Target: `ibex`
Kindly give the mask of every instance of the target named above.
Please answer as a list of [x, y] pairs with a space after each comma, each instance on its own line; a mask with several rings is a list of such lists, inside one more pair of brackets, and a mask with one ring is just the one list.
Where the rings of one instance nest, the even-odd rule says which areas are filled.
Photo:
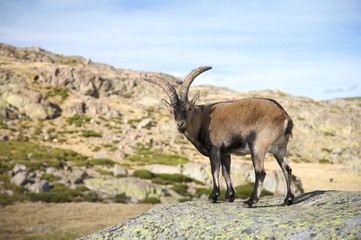
[[197, 76], [212, 68], [206, 65], [192, 70], [183, 81], [178, 94], [174, 87], [167, 81], [157, 76], [144, 75], [144, 80], [155, 84], [164, 90], [170, 99], [170, 103], [162, 98], [162, 102], [169, 111], [174, 116], [178, 131], [183, 134], [197, 149], [200, 153], [210, 158], [211, 170], [213, 181], [213, 189], [208, 198], [210, 202], [216, 202], [220, 194], [219, 181], [220, 166], [222, 166], [222, 174], [225, 180], [227, 187], [225, 199], [230, 202], [234, 202], [235, 194], [230, 175], [231, 154], [243, 155], [250, 154], [255, 172], [255, 182], [253, 191], [249, 199], [244, 202], [249, 207], [258, 202], [266, 174], [264, 170], [264, 161], [266, 153], [270, 152], [275, 157], [283, 172], [287, 186], [287, 195], [284, 201], [283, 205], [291, 205], [294, 197], [290, 187], [292, 170], [287, 162], [286, 155], [287, 146], [289, 138], [292, 134], [293, 121], [281, 105], [273, 99], [261, 98], [248, 98], [235, 101], [218, 102], [204, 105], [196, 105], [200, 94], [196, 94], [189, 102], [188, 95], [190, 85]]

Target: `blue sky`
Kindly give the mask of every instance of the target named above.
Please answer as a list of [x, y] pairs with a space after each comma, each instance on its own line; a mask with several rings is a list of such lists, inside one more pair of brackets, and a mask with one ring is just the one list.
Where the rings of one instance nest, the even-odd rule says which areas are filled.
[[0, 5], [0, 41], [20, 47], [38, 46], [47, 50], [66, 55], [77, 55], [88, 57], [94, 61], [110, 64], [117, 67], [136, 70], [153, 71], [160, 71], [183, 77], [193, 68], [204, 65], [211, 65], [213, 69], [197, 78], [194, 84], [209, 84], [226, 87], [239, 91], [270, 89], [277, 89], [291, 94], [310, 97], [317, 100], [344, 97], [361, 96], [361, 0], [304, 0], [274, 1], [228, 0], [222, 1], [188, 0], [123, 0], [31, 0], [1, 0]]

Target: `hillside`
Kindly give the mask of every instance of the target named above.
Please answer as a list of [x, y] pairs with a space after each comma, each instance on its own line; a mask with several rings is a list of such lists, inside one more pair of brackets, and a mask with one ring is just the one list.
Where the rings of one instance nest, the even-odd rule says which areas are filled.
[[[157, 88], [142, 80], [145, 72], [122, 69], [107, 65], [93, 62], [86, 58], [52, 53], [39, 48], [18, 48], [0, 43], [0, 134], [2, 141], [0, 147], [0, 192], [2, 199], [1, 205], [20, 200], [36, 200], [56, 202], [73, 201], [164, 202], [182, 201], [205, 197], [211, 183], [208, 161], [197, 152], [175, 128], [172, 117], [161, 107], [160, 99], [167, 96]], [[210, 86], [198, 86], [191, 88], [190, 95], [200, 92], [200, 103], [244, 98], [253, 96], [274, 98], [283, 105], [295, 122], [294, 135], [289, 145], [289, 158], [291, 166], [299, 164], [321, 164], [327, 169], [331, 166], [340, 166], [345, 175], [360, 176], [361, 170], [361, 149], [360, 145], [361, 133], [361, 98], [353, 99], [336, 99], [328, 101], [317, 101], [307, 98], [294, 96], [275, 90], [241, 93], [227, 89]], [[235, 183], [242, 189], [247, 189], [253, 178], [250, 157], [246, 156], [233, 161], [232, 173]], [[265, 189], [272, 193], [284, 194], [284, 181], [279, 169], [271, 167], [266, 177]], [[181, 83], [179, 78], [163, 73], [158, 73], [177, 87]], [[298, 177], [295, 188], [302, 192], [300, 181]], [[297, 172], [297, 167], [293, 167], [297, 176], [301, 176]], [[66, 196], [58, 197], [66, 191]], [[240, 190], [240, 197], [245, 197]]]

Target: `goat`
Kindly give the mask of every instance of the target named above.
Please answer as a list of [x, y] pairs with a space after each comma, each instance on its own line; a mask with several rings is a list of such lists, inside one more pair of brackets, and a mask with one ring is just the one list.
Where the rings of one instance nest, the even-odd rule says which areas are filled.
[[188, 94], [191, 83], [200, 74], [210, 69], [210, 66], [203, 66], [193, 70], [185, 77], [178, 94], [174, 87], [168, 82], [158, 76], [145, 74], [144, 80], [154, 84], [163, 89], [170, 99], [170, 103], [162, 98], [162, 103], [174, 117], [179, 132], [183, 134], [196, 148], [203, 155], [209, 157], [213, 182], [213, 189], [208, 198], [210, 202], [216, 202], [220, 194], [219, 183], [219, 172], [222, 165], [222, 174], [225, 180], [227, 188], [225, 199], [229, 202], [233, 202], [235, 198], [235, 192], [232, 185], [230, 173], [231, 161], [231, 154], [243, 155], [251, 154], [255, 175], [255, 182], [253, 191], [249, 199], [243, 203], [249, 207], [258, 202], [266, 174], [264, 170], [264, 159], [267, 152], [272, 153], [283, 171], [287, 186], [287, 195], [282, 205], [292, 205], [294, 196], [290, 188], [292, 171], [286, 159], [287, 146], [289, 138], [292, 134], [293, 121], [281, 105], [273, 99], [261, 98], [249, 98], [233, 101], [218, 102], [204, 105], [196, 105], [199, 96], [198, 92], [189, 102]]

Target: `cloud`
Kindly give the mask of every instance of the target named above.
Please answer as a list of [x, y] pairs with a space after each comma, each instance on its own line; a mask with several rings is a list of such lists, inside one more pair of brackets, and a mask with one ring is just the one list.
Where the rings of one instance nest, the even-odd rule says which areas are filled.
[[326, 89], [325, 92], [326, 93], [338, 93], [349, 92], [357, 90], [358, 86], [356, 83], [355, 85], [354, 85], [344, 88], [343, 87], [335, 88]]

